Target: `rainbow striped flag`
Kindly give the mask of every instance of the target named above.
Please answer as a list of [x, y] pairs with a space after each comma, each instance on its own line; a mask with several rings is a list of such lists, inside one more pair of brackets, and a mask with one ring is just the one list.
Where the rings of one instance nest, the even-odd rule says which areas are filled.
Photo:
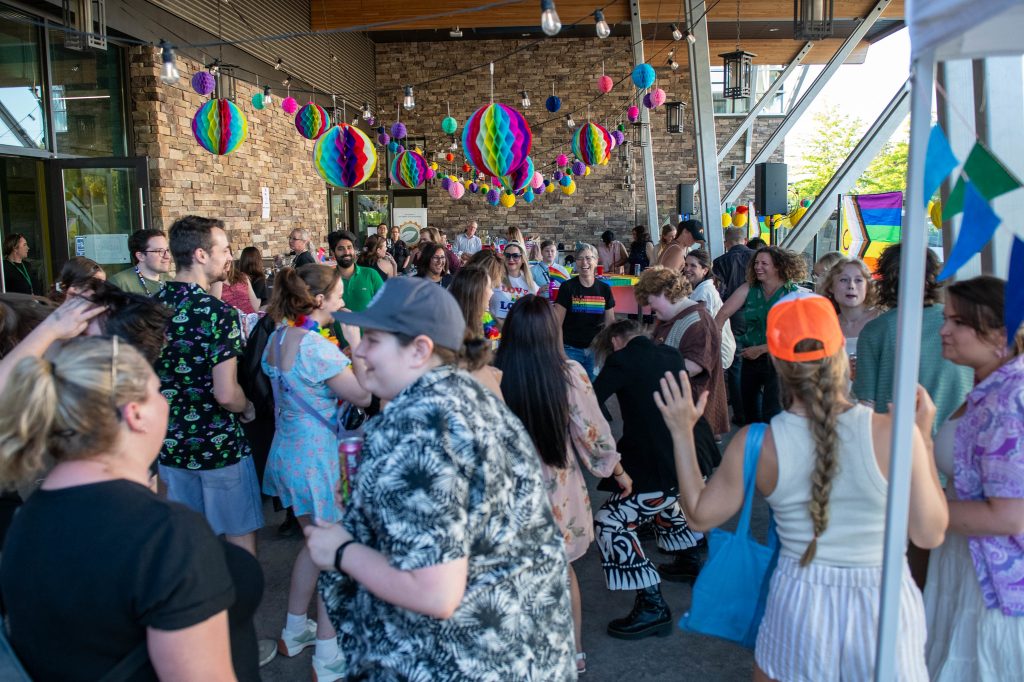
[[841, 251], [846, 255], [861, 258], [873, 272], [876, 268], [877, 259], [888, 246], [901, 240], [903, 196], [902, 191], [864, 195], [843, 195]]
[[549, 300], [553, 302], [556, 300], [558, 291], [561, 285], [571, 277], [570, 272], [563, 267], [557, 264], [551, 264], [548, 269], [550, 278], [549, 287]]

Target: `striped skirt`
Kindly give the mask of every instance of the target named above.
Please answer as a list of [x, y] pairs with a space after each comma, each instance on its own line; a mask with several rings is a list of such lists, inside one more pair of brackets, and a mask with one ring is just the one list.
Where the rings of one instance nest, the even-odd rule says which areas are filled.
[[[811, 564], [801, 569], [797, 560], [782, 556], [772, 578], [765, 612], [756, 643], [755, 660], [769, 678], [783, 682], [863, 681], [872, 679], [876, 651], [881, 575], [881, 567], [849, 568]], [[896, 657], [896, 679], [903, 681], [928, 681], [925, 659], [926, 629], [922, 597], [911, 576], [908, 567], [904, 565], [900, 595], [900, 610]]]

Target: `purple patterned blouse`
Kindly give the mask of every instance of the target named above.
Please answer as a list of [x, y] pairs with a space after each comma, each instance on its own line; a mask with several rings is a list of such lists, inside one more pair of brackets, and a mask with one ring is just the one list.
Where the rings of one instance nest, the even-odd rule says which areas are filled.
[[[967, 409], [956, 430], [954, 480], [956, 493], [961, 500], [980, 500], [990, 498], [1024, 498], [1024, 355], [1009, 361], [976, 386], [967, 396]], [[999, 608], [1004, 615], [1024, 616], [1024, 535], [969, 537], [969, 548], [987, 608]]]

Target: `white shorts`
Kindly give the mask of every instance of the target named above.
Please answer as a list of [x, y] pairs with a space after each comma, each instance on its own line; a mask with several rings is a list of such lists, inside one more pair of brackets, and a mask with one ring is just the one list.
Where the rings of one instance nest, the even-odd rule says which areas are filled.
[[[849, 568], [812, 564], [802, 568], [797, 560], [781, 556], [771, 581], [765, 612], [756, 643], [755, 660], [762, 671], [772, 679], [787, 682], [863, 681], [873, 679], [876, 649], [881, 575], [881, 567]], [[896, 680], [928, 682], [925, 660], [926, 629], [922, 596], [904, 563], [900, 595], [900, 609], [896, 658]]]

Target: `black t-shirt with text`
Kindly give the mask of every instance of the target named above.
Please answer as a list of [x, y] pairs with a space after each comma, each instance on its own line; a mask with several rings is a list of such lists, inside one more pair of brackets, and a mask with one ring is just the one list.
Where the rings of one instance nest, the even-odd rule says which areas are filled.
[[578, 348], [588, 348], [603, 326], [605, 310], [614, 308], [615, 304], [611, 289], [606, 283], [598, 280], [590, 287], [583, 286], [578, 277], [573, 277], [561, 285], [555, 302], [567, 310], [562, 327], [563, 342], [567, 345]]
[[[56, 490], [38, 490], [28, 499], [15, 518], [4, 545], [0, 576], [0, 591], [9, 622], [11, 644], [34, 681], [90, 682], [101, 678], [146, 638], [146, 629], [175, 630], [193, 626], [228, 608], [235, 600], [235, 590], [222, 547], [202, 516], [179, 504], [160, 499], [144, 486], [123, 479]], [[129, 678], [133, 681], [157, 679], [149, 662]]]

